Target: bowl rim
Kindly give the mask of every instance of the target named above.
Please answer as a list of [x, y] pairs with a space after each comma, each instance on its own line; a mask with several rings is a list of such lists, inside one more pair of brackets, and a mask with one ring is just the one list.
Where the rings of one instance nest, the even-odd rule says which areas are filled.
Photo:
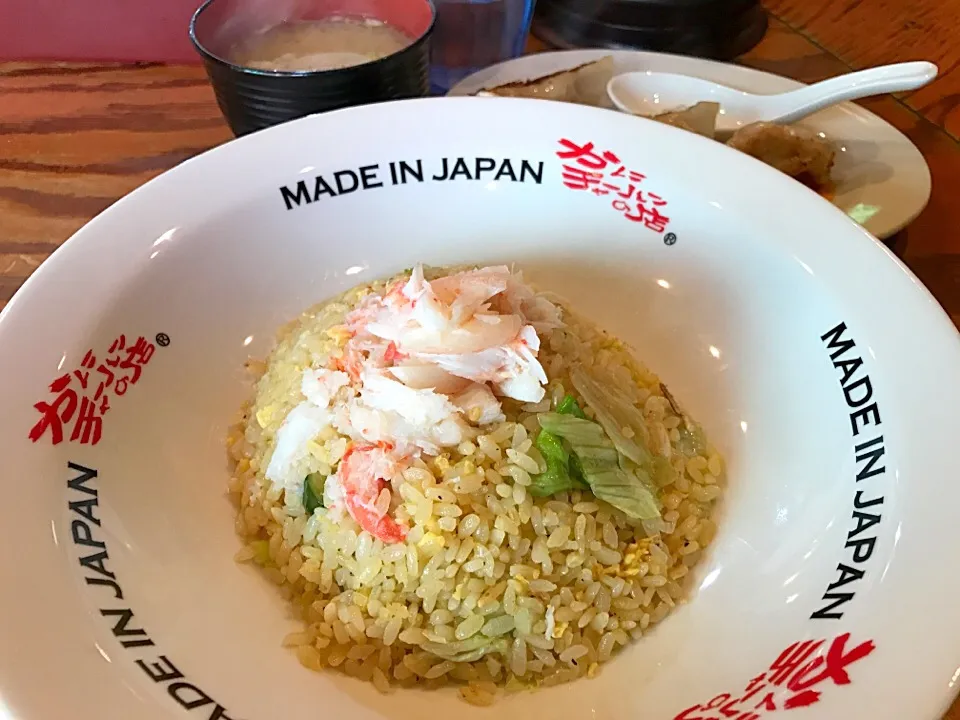
[[195, 49], [205, 61], [240, 74], [266, 78], [338, 78], [346, 81], [351, 74], [371, 70], [376, 71], [377, 67], [417, 50], [431, 37], [437, 21], [437, 8], [434, 0], [419, 0], [428, 6], [430, 13], [430, 21], [426, 29], [403, 48], [383, 57], [356, 65], [326, 70], [269, 70], [250, 67], [235, 63], [215, 53], [199, 40], [196, 33], [196, 23], [205, 10], [219, 0], [204, 0], [191, 17], [188, 28], [189, 37]]
[[[941, 338], [941, 346], [948, 343], [954, 352], [960, 351], [960, 342], [956, 326], [926, 287], [919, 283], [909, 269], [887, 249], [849, 219], [845, 219], [850, 230], [847, 234], [852, 248], [855, 234], [864, 242], [856, 244], [858, 254], [868, 254], [876, 264], [882, 261], [892, 272], [895, 268], [899, 275], [904, 275], [913, 286], [910, 290], [913, 301], [923, 300], [929, 306], [923, 314], [924, 325], [936, 324], [938, 332], [946, 331]], [[136, 194], [139, 199], [144, 195], [143, 189], [149, 186], [155, 191], [171, 181], [172, 174], [167, 172], [149, 181], [129, 194], [74, 233], [58, 250], [57, 261], [62, 261], [74, 256], [83, 242], [100, 234], [103, 227], [102, 216], [123, 203], [130, 204], [130, 199]], [[0, 338], [9, 337], [12, 330], [10, 320], [17, 299], [24, 299], [23, 290], [29, 288], [26, 297], [35, 296], [41, 285], [48, 282], [57, 263], [53, 263], [46, 273], [35, 272], [24, 286], [0, 313]], [[197, 160], [201, 157], [223, 153], [225, 147], [237, 148], [236, 142], [252, 147], [257, 144], [267, 144], [274, 140], [273, 135], [278, 139], [285, 133], [289, 133], [289, 122], [246, 137], [234, 140], [207, 151], [181, 165], [197, 166]], [[757, 171], [750, 174], [773, 180], [782, 176], [774, 170], [752, 160], [732, 160], [743, 157], [733, 149], [718, 149], [712, 153], [720, 152], [729, 160], [729, 165], [740, 165], [745, 167], [744, 163], [750, 163]], [[681, 130], [667, 126], [661, 126], [653, 121], [643, 119], [643, 123], [649, 123], [648, 127], [658, 127], [657, 132], [679, 138], [683, 132], [684, 141], [691, 149], [716, 147], [711, 141], [688, 134]], [[931, 697], [924, 703], [924, 707], [936, 705], [942, 715], [956, 696], [958, 690], [951, 685], [950, 689], [937, 691], [936, 697]], [[544, 106], [540, 101], [527, 99], [501, 98], [497, 102], [502, 105], [511, 104], [518, 110]], [[372, 106], [332, 111], [336, 113], [345, 112], [353, 114], [368, 113], [383, 113], [385, 109]], [[411, 107], [418, 104], [435, 105], [446, 97], [394, 101]], [[307, 129], [309, 123], [317, 123], [315, 116], [292, 121]], [[458, 104], [484, 102], [483, 98], [458, 98]], [[595, 114], [603, 111], [596, 108], [577, 108], [576, 113], [586, 112]], [[954, 646], [944, 651], [956, 657], [956, 650]], [[826, 212], [829, 202], [818, 201]], [[843, 217], [839, 210], [833, 210], [834, 217]], [[868, 247], [873, 243], [880, 245], [876, 250]], [[799, 188], [791, 195], [798, 197], [801, 192]], [[774, 182], [785, 187], [786, 180]], [[953, 631], [960, 630], [960, 623]], [[68, 244], [70, 249], [63, 253]], [[810, 241], [804, 240], [804, 246]], [[453, 106], [447, 102], [445, 106]], [[117, 242], [112, 238], [111, 243]]]

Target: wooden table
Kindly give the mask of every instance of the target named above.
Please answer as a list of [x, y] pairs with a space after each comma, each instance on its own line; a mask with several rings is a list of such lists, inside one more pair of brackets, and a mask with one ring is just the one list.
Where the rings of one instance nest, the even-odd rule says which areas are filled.
[[[0, 308], [50, 253], [95, 214], [157, 173], [230, 138], [202, 69], [196, 66], [36, 64], [0, 63]], [[943, 74], [927, 88], [903, 96], [868, 99], [862, 103], [905, 133], [922, 151], [932, 170], [933, 194], [928, 208], [892, 245], [945, 307], [955, 322], [960, 323], [960, 91], [960, 0], [787, 0], [767, 0], [773, 16], [767, 36], [759, 46], [741, 60], [744, 64], [807, 82], [880, 63], [925, 58], [939, 63]], [[960, 720], [960, 703], [947, 714], [946, 720]]]
[[[61, 243], [101, 209], [160, 172], [231, 137], [220, 115], [202, 69], [197, 66], [36, 64], [0, 63], [0, 308], [30, 274]], [[960, 0], [913, 0], [916, 20], [903, 19], [897, 9], [905, 0], [873, 0], [868, 11], [855, 0], [768, 0], [774, 17], [765, 40], [742, 60], [745, 64], [808, 82], [876, 63], [928, 57], [948, 70], [931, 86], [901, 98], [885, 97], [866, 100], [863, 104], [906, 133], [925, 155], [933, 174], [933, 195], [927, 210], [894, 243], [894, 247], [956, 320], [960, 319], [960, 209], [956, 204], [960, 183], [960, 42], [946, 43], [946, 35], [960, 23]], [[875, 38], [901, 34], [919, 46], [904, 42], [874, 43]], [[864, 26], [863, 32], [843, 32], [837, 28]]]

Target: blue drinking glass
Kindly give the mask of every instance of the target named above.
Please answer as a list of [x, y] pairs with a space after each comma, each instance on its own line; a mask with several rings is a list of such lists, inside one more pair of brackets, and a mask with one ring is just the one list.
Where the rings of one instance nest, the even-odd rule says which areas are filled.
[[430, 71], [431, 93], [442, 95], [463, 78], [485, 67], [521, 55], [524, 49], [533, 13], [535, 0], [434, 0], [437, 13], [431, 44], [431, 64]]

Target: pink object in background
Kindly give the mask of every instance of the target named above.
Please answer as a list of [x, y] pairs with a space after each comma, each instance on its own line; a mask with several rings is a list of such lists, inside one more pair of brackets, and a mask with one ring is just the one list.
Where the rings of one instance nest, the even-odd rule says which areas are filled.
[[0, 61], [15, 60], [112, 61], [145, 61], [178, 63], [200, 61], [188, 37], [189, 20], [202, 0], [0, 0]]

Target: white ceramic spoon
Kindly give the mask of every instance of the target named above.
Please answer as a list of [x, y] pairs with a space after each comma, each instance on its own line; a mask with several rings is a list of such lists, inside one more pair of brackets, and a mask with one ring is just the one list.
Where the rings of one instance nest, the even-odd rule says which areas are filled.
[[712, 101], [721, 104], [716, 128], [721, 132], [731, 132], [744, 125], [759, 121], [789, 123], [797, 121], [819, 110], [837, 103], [878, 94], [918, 89], [936, 78], [939, 69], [934, 63], [918, 61], [887, 65], [847, 74], [789, 92], [770, 95], [756, 95], [703, 79], [678, 74], [647, 71], [632, 72], [615, 75], [607, 85], [608, 95], [616, 107], [625, 112], [648, 116], [686, 108], [703, 101]]

